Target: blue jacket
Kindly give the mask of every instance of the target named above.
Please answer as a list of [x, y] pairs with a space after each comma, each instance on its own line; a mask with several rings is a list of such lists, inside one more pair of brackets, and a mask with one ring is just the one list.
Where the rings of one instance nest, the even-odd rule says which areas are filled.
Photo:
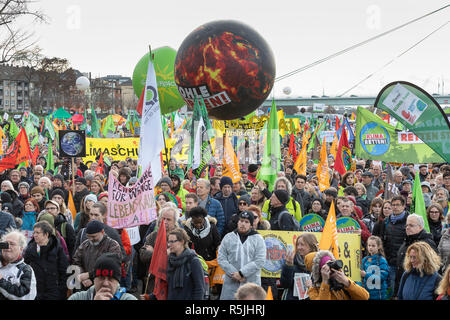
[[376, 254], [372, 256], [367, 256], [363, 258], [362, 263], [363, 270], [366, 272], [366, 276], [363, 279], [363, 287], [369, 292], [370, 296], [369, 300], [386, 300], [387, 298], [388, 283], [389, 271], [389, 267], [387, 261], [381, 254]]
[[14, 228], [15, 230], [16, 226], [15, 221], [13, 215], [7, 212], [0, 211], [0, 236], [1, 236], [6, 233], [7, 229]]
[[209, 195], [208, 196], [207, 201], [205, 207], [205, 209], [208, 213], [208, 215], [217, 219], [217, 222], [216, 226], [218, 230], [220, 235], [222, 235], [225, 228], [225, 220], [224, 211], [220, 202]]
[[440, 282], [441, 278], [437, 272], [431, 275], [425, 275], [421, 277], [419, 272], [414, 269], [410, 272], [404, 272], [401, 278], [398, 293], [398, 300], [434, 300], [436, 296], [435, 291]]
[[224, 226], [222, 230], [221, 231], [220, 225], [218, 219], [218, 228], [221, 235], [223, 236], [228, 232], [233, 231], [231, 230], [226, 230], [227, 228], [226, 227], [231, 219], [231, 217], [239, 212], [238, 203], [238, 199], [235, 193], [233, 193], [228, 197], [223, 197], [222, 192], [220, 192], [215, 195], [215, 199], [219, 202], [223, 210], [224, 218]]

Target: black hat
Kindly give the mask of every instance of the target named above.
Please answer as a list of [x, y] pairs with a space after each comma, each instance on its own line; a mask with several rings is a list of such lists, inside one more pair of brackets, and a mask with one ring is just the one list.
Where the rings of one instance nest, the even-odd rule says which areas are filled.
[[254, 217], [253, 213], [248, 211], [242, 211], [244, 212], [240, 212], [239, 215], [238, 215], [240, 219], [247, 219], [249, 220], [251, 225], [253, 225]]
[[283, 190], [275, 190], [274, 193], [280, 202], [284, 205], [285, 205], [289, 202], [290, 198], [290, 197], [287, 191]]
[[12, 215], [13, 211], [13, 207], [12, 203], [8, 202], [6, 202], [2, 204], [1, 211], [11, 213]]
[[240, 201], [244, 201], [248, 204], [246, 205], [251, 205], [251, 200], [249, 196], [247, 195], [243, 195], [238, 199]]
[[104, 231], [104, 225], [102, 222], [95, 220], [93, 220], [89, 222], [86, 227], [86, 234], [93, 234], [101, 232], [103, 229]]
[[120, 282], [121, 278], [121, 267], [120, 260], [117, 254], [111, 253], [104, 253], [97, 259], [95, 265], [94, 269], [95, 277], [110, 277], [115, 279]]
[[2, 192], [0, 196], [1, 203], [10, 203], [12, 202], [12, 198], [10, 194], [6, 192]]
[[87, 182], [85, 178], [81, 177], [78, 177], [76, 180], [76, 182], [84, 184], [86, 186], [87, 186]]
[[64, 184], [64, 179], [63, 175], [59, 174], [55, 174], [53, 177], [54, 181], [56, 179], [61, 180]]
[[54, 197], [55, 195], [59, 195], [64, 199], [65, 199], [65, 195], [63, 190], [58, 188], [57, 188], [52, 191], [50, 199]]
[[426, 164], [421, 164], [420, 166], [419, 164], [419, 169], [423, 167], [429, 168], [428, 167], [428, 165]]
[[258, 170], [258, 165], [256, 164], [250, 164], [248, 167], [248, 172], [251, 173], [252, 173]]
[[220, 181], [220, 189], [221, 189], [226, 185], [231, 185], [229, 186], [233, 187], [233, 182], [231, 178], [226, 176], [223, 176]]
[[367, 171], [363, 172], [361, 176], [363, 177], [366, 176], [373, 178], [374, 176], [370, 171]]

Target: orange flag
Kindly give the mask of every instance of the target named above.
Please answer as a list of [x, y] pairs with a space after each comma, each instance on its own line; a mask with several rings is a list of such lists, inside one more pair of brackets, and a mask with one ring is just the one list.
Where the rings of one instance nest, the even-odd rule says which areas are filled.
[[294, 165], [294, 169], [297, 173], [298, 174], [306, 175], [307, 154], [307, 143], [305, 139], [303, 142], [302, 148], [300, 152], [297, 157], [296, 161]]
[[73, 219], [74, 222], [77, 214], [76, 209], [73, 198], [72, 193], [69, 189], [68, 204], [68, 208], [70, 211], [72, 215]]
[[333, 155], [334, 159], [336, 159], [336, 156], [338, 144], [339, 143], [337, 137], [337, 136], [335, 133], [332, 145], [330, 149], [330, 154]]
[[37, 145], [33, 152], [31, 156], [32, 165], [35, 166], [36, 166], [37, 160], [39, 156], [39, 149]]
[[28, 140], [27, 135], [24, 128], [22, 128], [17, 136], [11, 145], [8, 149], [4, 154], [0, 161], [0, 172], [6, 169], [10, 168], [14, 168], [16, 165], [28, 160], [31, 158], [31, 152]]
[[339, 259], [339, 252], [338, 239], [336, 223], [336, 215], [335, 213], [334, 200], [331, 204], [330, 208], [325, 225], [323, 230], [321, 239], [319, 243], [319, 248], [322, 250], [327, 250], [331, 251], [336, 259]]
[[317, 168], [317, 176], [319, 180], [319, 188], [321, 192], [322, 192], [329, 188], [330, 186], [329, 175], [329, 171], [327, 155], [325, 137], [324, 137], [320, 153], [320, 161]]
[[103, 158], [103, 153], [101, 152], [97, 168], [95, 173], [97, 174], [98, 173], [103, 174], [103, 169], [104, 165]]
[[239, 164], [235, 153], [230, 141], [227, 132], [225, 135], [224, 145], [223, 166], [223, 171], [222, 175], [225, 176], [230, 177], [234, 183], [238, 182], [241, 178], [241, 172], [240, 174]]
[[266, 298], [265, 300], [273, 300], [273, 295], [271, 290], [271, 286], [268, 286], [268, 288]]

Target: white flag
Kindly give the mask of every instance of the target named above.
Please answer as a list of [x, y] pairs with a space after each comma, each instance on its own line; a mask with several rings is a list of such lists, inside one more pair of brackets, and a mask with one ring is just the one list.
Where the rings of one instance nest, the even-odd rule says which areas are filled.
[[161, 120], [160, 105], [157, 88], [156, 75], [151, 59], [149, 59], [148, 69], [145, 88], [141, 124], [140, 139], [138, 165], [140, 165], [142, 170], [146, 169], [150, 163], [154, 183], [156, 184], [161, 178], [161, 164], [160, 153], [164, 147], [164, 141]]

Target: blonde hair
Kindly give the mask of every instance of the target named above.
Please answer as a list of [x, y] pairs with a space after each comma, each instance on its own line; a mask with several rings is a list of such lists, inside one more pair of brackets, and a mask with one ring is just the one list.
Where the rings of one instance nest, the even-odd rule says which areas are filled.
[[410, 245], [407, 249], [403, 267], [406, 272], [409, 272], [413, 269], [409, 254], [411, 250], [415, 250], [417, 254], [417, 258], [419, 262], [417, 269], [420, 273], [421, 278], [424, 274], [431, 275], [439, 270], [441, 263], [441, 259], [431, 247], [430, 245], [423, 241], [419, 241]]
[[319, 250], [319, 243], [315, 235], [311, 233], [306, 232], [301, 234], [300, 234], [297, 238], [294, 245], [294, 253], [298, 252], [297, 251], [297, 247], [299, 239], [302, 239], [308, 246], [310, 250], [310, 252], [318, 252]]
[[435, 292], [439, 295], [445, 295], [448, 291], [450, 287], [450, 266], [447, 266], [447, 267], [443, 275], [438, 287]]
[[371, 240], [375, 241], [378, 247], [378, 254], [383, 255], [381, 256], [385, 257], [385, 251], [384, 253], [383, 243], [380, 237], [371, 235], [367, 240], [367, 244], [369, 240]]

